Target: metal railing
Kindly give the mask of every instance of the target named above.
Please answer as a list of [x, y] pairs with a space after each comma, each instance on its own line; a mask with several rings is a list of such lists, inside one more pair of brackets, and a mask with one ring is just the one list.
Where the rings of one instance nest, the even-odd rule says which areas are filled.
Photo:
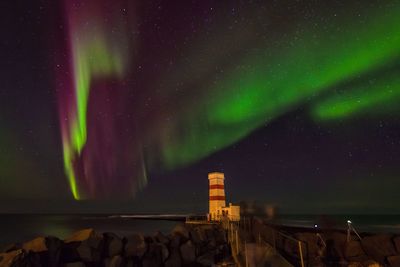
[[[258, 236], [259, 240], [261, 240], [271, 245], [278, 252], [289, 257], [293, 263], [299, 266], [304, 267], [308, 266], [309, 259], [308, 258], [308, 244], [304, 241], [298, 239], [271, 226], [265, 224], [260, 220], [255, 220], [253, 223], [254, 229], [252, 234]], [[297, 253], [297, 257], [295, 256]]]
[[266, 231], [258, 231], [253, 227], [254, 221], [250, 218], [242, 217], [241, 221], [235, 222], [231, 221], [224, 225], [225, 230], [226, 228], [228, 240], [231, 246], [232, 255], [239, 266], [249, 266], [248, 251], [250, 244], [255, 245], [264, 249], [264, 251], [269, 251], [273, 250], [274, 255], [279, 255], [280, 261], [285, 264], [282, 266], [292, 266], [285, 258], [281, 256], [279, 247], [277, 248], [276, 238], [274, 236], [278, 235], [297, 244], [299, 253], [300, 263], [300, 267], [305, 267], [304, 251], [307, 246], [303, 242], [283, 233], [276, 230], [272, 233], [273, 238], [273, 242], [269, 242], [263, 237], [261, 233]]

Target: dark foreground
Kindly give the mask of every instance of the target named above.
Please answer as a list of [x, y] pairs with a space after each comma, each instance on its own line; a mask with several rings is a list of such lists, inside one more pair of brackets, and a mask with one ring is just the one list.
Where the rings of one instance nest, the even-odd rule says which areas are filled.
[[53, 237], [40, 237], [21, 244], [12, 244], [5, 247], [0, 255], [0, 266], [4, 267], [8, 266], [19, 267], [64, 266], [68, 267], [99, 266], [109, 267], [130, 266], [211, 266], [217, 263], [232, 263], [230, 251], [224, 229], [219, 225], [214, 224], [192, 225], [178, 224], [167, 236], [158, 231], [152, 235], [134, 234], [124, 237], [120, 237], [113, 233], [99, 233], [91, 229], [84, 229], [63, 240]]
[[293, 227], [274, 225], [259, 219], [254, 219], [252, 225], [252, 234], [257, 238], [272, 245], [282, 255], [295, 266], [301, 266], [301, 258], [305, 266], [333, 266], [372, 267], [385, 266], [400, 267], [400, 234], [378, 233], [374, 233], [362, 232], [358, 235], [352, 230], [348, 236], [347, 231], [331, 228], [315, 229], [311, 228]]

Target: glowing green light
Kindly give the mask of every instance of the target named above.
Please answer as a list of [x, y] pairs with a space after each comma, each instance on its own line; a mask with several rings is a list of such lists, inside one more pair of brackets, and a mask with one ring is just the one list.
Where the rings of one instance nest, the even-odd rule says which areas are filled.
[[[362, 20], [355, 16], [350, 16], [331, 19], [330, 23], [321, 23], [317, 21], [303, 22], [289, 34], [277, 39], [268, 39], [258, 45], [259, 49], [236, 61], [231, 70], [225, 72], [224, 77], [213, 82], [212, 86], [202, 89], [208, 91], [204, 98], [198, 99], [191, 113], [180, 115], [184, 117], [178, 127], [164, 131], [163, 141], [162, 145], [165, 165], [170, 168], [184, 165], [209, 155], [245, 137], [256, 129], [281, 115], [302, 105], [315, 102], [322, 94], [326, 94], [336, 86], [347, 82], [359, 76], [376, 71], [396, 61], [400, 52], [400, 4], [382, 10], [367, 10], [368, 19]], [[390, 90], [382, 94], [376, 93], [363, 99], [365, 107], [379, 98], [391, 99]], [[343, 112], [353, 112], [354, 107], [344, 103]]]

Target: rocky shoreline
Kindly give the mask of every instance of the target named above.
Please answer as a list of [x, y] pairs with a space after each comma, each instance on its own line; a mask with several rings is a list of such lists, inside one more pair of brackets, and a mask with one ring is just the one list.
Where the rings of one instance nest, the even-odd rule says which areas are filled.
[[168, 267], [177, 266], [211, 266], [219, 262], [232, 262], [230, 250], [226, 237], [226, 233], [220, 225], [214, 224], [178, 224], [169, 234], [165, 235], [159, 231], [148, 237], [142, 234], [134, 234], [124, 237], [120, 237], [113, 233], [99, 233], [92, 229], [84, 229], [63, 240], [56, 237], [38, 237], [30, 241], [20, 244], [11, 244], [2, 249], [0, 256], [0, 267], [37, 267], [48, 266], [53, 267], [58, 266], [73, 267], [96, 266], [107, 267], [138, 266], [164, 266]]
[[[299, 247], [296, 240], [301, 242], [302, 246], [303, 258], [307, 266], [340, 266], [363, 267], [377, 267], [381, 266], [400, 267], [400, 235], [395, 234], [360, 233], [359, 237], [353, 232], [348, 236], [346, 231], [335, 229], [316, 229], [292, 227], [287, 227], [275, 225], [268, 225], [260, 221], [255, 220], [253, 224], [253, 235], [259, 235], [267, 242], [275, 246], [280, 253], [287, 259], [296, 266], [299, 262], [300, 258]], [[277, 234], [278, 232], [286, 234], [287, 236]]]

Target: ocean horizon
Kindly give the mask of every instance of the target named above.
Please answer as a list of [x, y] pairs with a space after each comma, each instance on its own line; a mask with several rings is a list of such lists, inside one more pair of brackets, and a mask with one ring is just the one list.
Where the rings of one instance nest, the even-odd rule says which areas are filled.
[[[134, 233], [142, 233], [150, 235], [158, 231], [168, 234], [178, 223], [182, 222], [184, 217], [190, 214], [156, 214], [148, 215], [140, 214], [0, 214], [0, 245], [6, 245], [12, 243], [21, 243], [30, 240], [39, 236], [55, 236], [62, 239], [66, 238], [75, 232], [82, 229], [91, 228], [100, 233], [107, 232], [112, 232], [120, 236], [128, 236]], [[343, 230], [347, 229], [347, 220], [350, 220], [357, 231], [362, 232], [385, 233], [400, 233], [400, 215], [360, 215], [342, 214], [328, 215], [306, 214], [284, 214], [271, 221], [271, 223], [295, 227], [302, 227], [311, 228], [317, 225], [322, 229], [328, 227]], [[152, 215], [153, 219], [145, 218]]]

